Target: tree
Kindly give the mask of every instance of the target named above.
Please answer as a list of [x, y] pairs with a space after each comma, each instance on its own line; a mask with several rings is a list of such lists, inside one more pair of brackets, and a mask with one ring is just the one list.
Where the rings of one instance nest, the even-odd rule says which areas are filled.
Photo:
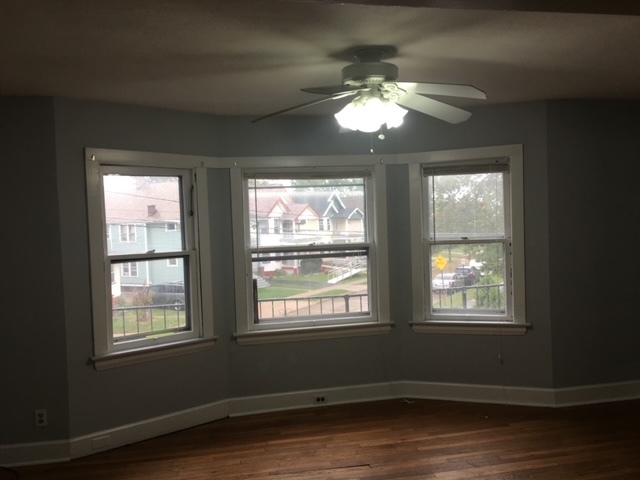
[[[504, 210], [502, 177], [501, 173], [476, 173], [472, 174], [437, 175], [430, 177], [428, 206], [427, 204], [431, 230], [438, 241], [491, 238], [501, 237], [504, 233]], [[500, 271], [503, 262], [502, 253], [497, 245], [471, 243], [460, 246], [466, 257], [481, 262], [493, 271]]]

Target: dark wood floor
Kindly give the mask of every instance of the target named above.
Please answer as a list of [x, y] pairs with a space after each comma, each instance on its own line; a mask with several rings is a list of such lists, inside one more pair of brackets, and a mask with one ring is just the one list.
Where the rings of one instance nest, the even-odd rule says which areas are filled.
[[338, 406], [325, 406], [295, 411], [230, 418], [65, 463], [15, 468], [19, 480], [73, 480], [258, 479], [281, 480], [431, 479], [452, 480], [465, 479], [508, 480], [525, 479], [640, 480], [640, 400], [558, 409], [420, 400], [393, 400]]

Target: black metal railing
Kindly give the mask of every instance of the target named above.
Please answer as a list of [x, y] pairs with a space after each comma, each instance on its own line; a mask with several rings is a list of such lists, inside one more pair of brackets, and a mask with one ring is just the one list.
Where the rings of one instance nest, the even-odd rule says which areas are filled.
[[303, 297], [261, 300], [257, 301], [258, 316], [256, 321], [279, 319], [290, 317], [298, 317], [322, 315], [329, 315], [349, 313], [369, 313], [369, 305], [368, 294], [344, 294], [346, 295]]
[[434, 301], [435, 307], [440, 307], [439, 303], [443, 303], [444, 298], [449, 299], [447, 308], [451, 308], [455, 294], [460, 293], [461, 304], [458, 308], [466, 309], [487, 310], [503, 310], [505, 307], [504, 283], [496, 284], [471, 285], [455, 287], [448, 287], [442, 290], [438, 289], [433, 292], [435, 299]]
[[185, 330], [188, 326], [188, 316], [186, 310], [176, 309], [174, 304], [169, 304], [165, 305], [155, 305], [123, 307], [112, 307], [113, 333], [114, 338], [131, 340], [137, 338], [143, 338], [151, 335], [155, 335]]

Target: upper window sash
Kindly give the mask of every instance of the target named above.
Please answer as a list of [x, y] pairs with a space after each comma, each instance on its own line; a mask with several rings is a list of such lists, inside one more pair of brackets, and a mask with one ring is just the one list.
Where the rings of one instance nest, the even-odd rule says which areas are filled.
[[[100, 177], [100, 194], [103, 199], [105, 194], [102, 183], [102, 178], [106, 176], [116, 176], [121, 175], [132, 176], [175, 177], [179, 178], [178, 193], [180, 200], [180, 209], [179, 213], [182, 219], [182, 227], [177, 230], [182, 237], [178, 248], [162, 250], [162, 253], [176, 252], [193, 250], [196, 244], [195, 205], [194, 192], [195, 188], [194, 179], [194, 173], [191, 169], [178, 168], [146, 167], [117, 165], [100, 165], [97, 170]], [[106, 227], [104, 199], [101, 204], [103, 221]], [[135, 236], [137, 231], [136, 224], [130, 225], [120, 225], [120, 228], [133, 227]], [[160, 251], [148, 252], [143, 253], [160, 253]], [[149, 210], [156, 205], [148, 205]], [[121, 254], [126, 252], [116, 252]], [[178, 223], [174, 221], [170, 223]]]
[[[426, 233], [425, 237], [429, 242], [436, 243], [444, 242], [449, 243], [471, 243], [475, 242], [482, 243], [488, 240], [497, 239], [509, 239], [511, 235], [510, 230], [511, 224], [510, 215], [511, 209], [510, 180], [507, 162], [496, 165], [492, 164], [482, 165], [472, 165], [466, 170], [462, 165], [451, 168], [444, 167], [434, 168], [423, 168], [423, 179], [422, 183], [423, 201], [430, 208], [425, 208], [424, 229]], [[440, 218], [435, 212], [434, 187], [434, 178], [454, 175], [458, 176], [467, 175], [481, 175], [488, 174], [500, 179], [500, 185], [495, 194], [500, 194], [500, 200], [494, 212], [494, 217], [499, 223], [494, 231], [477, 231], [483, 229], [467, 229], [459, 232], [438, 229]], [[447, 203], [443, 199], [442, 203]]]

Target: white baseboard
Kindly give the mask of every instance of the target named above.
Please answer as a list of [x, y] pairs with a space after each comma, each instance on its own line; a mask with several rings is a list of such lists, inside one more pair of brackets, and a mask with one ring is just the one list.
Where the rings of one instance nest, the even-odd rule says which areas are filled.
[[0, 465], [7, 467], [48, 463], [54, 463], [71, 460], [68, 440], [59, 440], [57, 441], [41, 442], [25, 443], [9, 445], [0, 445]]
[[554, 407], [582, 405], [620, 401], [640, 398], [640, 381], [629, 381], [623, 382], [554, 389], [555, 398]]
[[401, 397], [440, 400], [473, 402], [480, 403], [489, 403], [547, 407], [554, 406], [554, 389], [519, 387], [509, 387], [493, 385], [481, 385], [459, 384], [427, 382], [399, 382], [397, 390], [402, 393]]
[[[238, 416], [285, 410], [291, 410], [316, 406], [331, 405], [397, 398], [392, 383], [379, 384], [360, 385], [345, 387], [311, 390], [259, 396], [233, 398], [229, 400], [229, 408], [230, 416]], [[325, 401], [321, 403], [315, 403], [315, 397], [323, 397]]]
[[[549, 407], [561, 407], [626, 400], [640, 398], [640, 381], [624, 382], [556, 389], [424, 382], [400, 381], [395, 382], [293, 392], [278, 394], [233, 398], [102, 431], [66, 440], [8, 445], [0, 445], [0, 465], [10, 467], [24, 465], [65, 461], [86, 456], [217, 420], [227, 417], [339, 404], [364, 402], [398, 398], [410, 398]], [[321, 396], [325, 402], [318, 403], [314, 400]]]
[[48, 442], [28, 443], [13, 445], [0, 445], [0, 465], [9, 467], [34, 464], [52, 463], [74, 459], [141, 441], [224, 418], [228, 416], [228, 401], [221, 401], [149, 419], [143, 421], [85, 435], [67, 440]]

